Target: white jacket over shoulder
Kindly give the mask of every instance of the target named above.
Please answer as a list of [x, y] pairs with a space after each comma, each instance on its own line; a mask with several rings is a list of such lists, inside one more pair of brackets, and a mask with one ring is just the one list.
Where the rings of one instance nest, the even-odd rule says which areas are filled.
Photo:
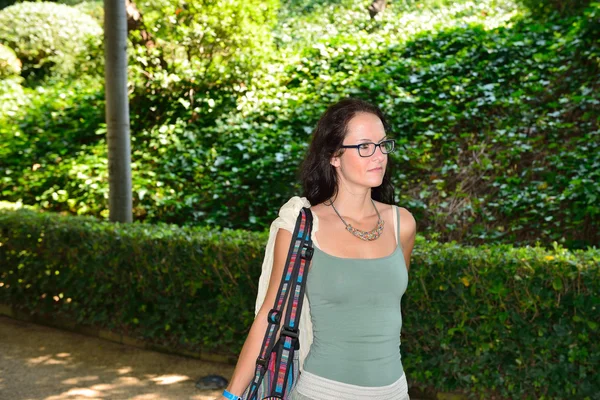
[[[294, 196], [285, 204], [280, 208], [278, 217], [272, 223], [270, 227], [269, 239], [266, 246], [265, 255], [262, 266], [262, 271], [260, 276], [256, 301], [255, 315], [258, 313], [263, 304], [268, 287], [273, 264], [274, 249], [275, 241], [278, 229], [283, 228], [293, 233], [298, 215], [302, 207], [310, 207], [311, 205], [305, 197]], [[300, 371], [303, 371], [303, 365], [307, 354], [313, 341], [313, 329], [310, 314], [310, 307], [305, 291], [299, 325], [299, 339], [300, 343], [299, 358]], [[318, 230], [317, 221], [314, 221], [311, 234]]]

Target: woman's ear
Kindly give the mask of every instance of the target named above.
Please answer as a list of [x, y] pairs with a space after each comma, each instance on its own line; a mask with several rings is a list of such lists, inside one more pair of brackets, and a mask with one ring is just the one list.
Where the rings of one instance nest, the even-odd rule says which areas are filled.
[[330, 164], [334, 167], [336, 167], [336, 168], [340, 166], [341, 162], [340, 158], [341, 154], [337, 153], [339, 154], [337, 156], [333, 156], [330, 160]]

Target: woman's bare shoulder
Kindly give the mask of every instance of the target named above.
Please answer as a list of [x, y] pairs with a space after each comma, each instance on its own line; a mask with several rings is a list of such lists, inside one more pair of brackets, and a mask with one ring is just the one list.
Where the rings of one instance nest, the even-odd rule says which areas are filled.
[[410, 211], [404, 207], [402, 207], [398, 206], [399, 212], [400, 212], [401, 224], [403, 224], [403, 229], [404, 229], [412, 234], [416, 233], [416, 221], [414, 217]]
[[[412, 231], [416, 230], [416, 221], [411, 212], [407, 208], [395, 205], [393, 205], [377, 201], [374, 201], [377, 208], [385, 219], [386, 216], [395, 218], [396, 216], [393, 207], [397, 207], [399, 211], [400, 215], [400, 219], [403, 229], [407, 229], [407, 231]], [[385, 214], [383, 216], [382, 210]]]
[[373, 200], [377, 209], [382, 216], [384, 220], [392, 218], [395, 218], [395, 214], [392, 205], [378, 201]]

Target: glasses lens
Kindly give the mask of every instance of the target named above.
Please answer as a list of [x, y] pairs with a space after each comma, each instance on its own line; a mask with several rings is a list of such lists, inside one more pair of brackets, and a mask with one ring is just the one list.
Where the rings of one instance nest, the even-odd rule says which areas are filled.
[[359, 146], [358, 151], [359, 149], [359, 155], [363, 157], [368, 157], [372, 155], [374, 153], [375, 149], [375, 144], [371, 143], [364, 143]]
[[395, 143], [394, 140], [388, 140], [381, 142], [381, 145], [383, 152], [387, 154], [393, 152]]

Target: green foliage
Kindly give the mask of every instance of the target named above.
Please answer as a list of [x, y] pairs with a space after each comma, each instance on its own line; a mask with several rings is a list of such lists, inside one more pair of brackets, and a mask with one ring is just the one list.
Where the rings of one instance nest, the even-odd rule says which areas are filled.
[[73, 6], [80, 11], [91, 16], [95, 20], [96, 20], [101, 27], [104, 23], [104, 4], [102, 0], [90, 0], [86, 1], [82, 1], [77, 4]]
[[[594, 398], [599, 391], [600, 344], [596, 339], [600, 325], [597, 309], [600, 305], [600, 251], [596, 249], [569, 251], [554, 243], [550, 250], [534, 247], [515, 248], [509, 245], [488, 245], [477, 248], [427, 240], [418, 236], [411, 260], [409, 284], [403, 306], [402, 354], [404, 367], [413, 384], [472, 393], [472, 397], [489, 398], [492, 393], [507, 398], [537, 399]], [[50, 213], [5, 209], [0, 212], [0, 302], [34, 313], [64, 316], [82, 324], [89, 324], [166, 345], [196, 351], [200, 349], [238, 355], [254, 317], [254, 305], [266, 233], [142, 224], [112, 224], [85, 217], [60, 216]]]
[[279, 4], [278, 0], [227, 1], [223, 0], [208, 2], [189, 2], [184, 4], [174, 0], [147, 0], [140, 3], [140, 9], [144, 16], [144, 24], [153, 27], [152, 33], [156, 36], [164, 50], [162, 54], [168, 64], [173, 66], [180, 72], [193, 70], [199, 76], [209, 76], [217, 81], [213, 83], [218, 84], [243, 71], [258, 66], [266, 48], [271, 45], [271, 31]]
[[[278, 0], [217, 1], [206, 3], [189, 2], [183, 5], [176, 0], [150, 0], [137, 4], [143, 16], [143, 25], [129, 34], [132, 45], [130, 61], [131, 81], [135, 88], [131, 101], [132, 113], [139, 117], [139, 130], [153, 127], [162, 123], [173, 123], [179, 116], [203, 124], [211, 124], [219, 112], [234, 108], [239, 87], [247, 85], [255, 69], [260, 68], [269, 57], [273, 48], [271, 31], [279, 4]], [[149, 103], [153, 107], [152, 115], [148, 118]]]
[[[5, 113], [0, 114], [0, 153], [2, 177], [2, 197], [13, 198], [17, 194], [28, 204], [41, 203], [45, 209], [63, 209], [69, 206], [69, 210], [75, 212], [95, 206], [89, 199], [94, 196], [87, 190], [94, 187], [82, 170], [88, 170], [99, 164], [106, 165], [105, 151], [96, 157], [92, 151], [102, 138], [97, 133], [104, 118], [104, 100], [102, 80], [82, 79], [74, 82], [58, 84], [48, 90], [40, 86], [35, 90], [27, 89], [27, 96], [17, 95], [24, 92], [21, 86], [14, 84], [10, 86], [8, 92], [5, 96], [11, 100]], [[1, 90], [8, 81], [1, 81], [0, 86], [0, 96], [4, 97]], [[106, 179], [106, 175], [97, 174], [93, 179]], [[71, 193], [65, 200], [65, 190]], [[21, 192], [22, 188], [27, 188], [27, 193]], [[105, 199], [100, 199], [103, 209]], [[75, 185], [76, 190], [68, 186]], [[74, 162], [80, 158], [81, 163]], [[90, 202], [85, 206], [79, 204]]]
[[27, 77], [33, 76], [40, 78], [48, 74], [73, 74], [76, 70], [78, 57], [88, 52], [90, 47], [89, 40], [101, 36], [102, 31], [99, 25], [89, 16], [71, 7], [65, 5], [46, 2], [24, 2], [15, 4], [0, 11], [0, 40], [14, 50], [23, 64], [22, 69], [22, 74]]
[[[64, 4], [69, 6], [73, 6], [75, 7], [81, 4], [88, 3], [90, 3], [90, 1], [82, 0], [57, 0], [56, 3]], [[91, 0], [93, 1], [95, 0]]]
[[304, 50], [297, 64], [285, 72], [285, 87], [268, 87], [260, 91], [249, 91], [240, 102], [242, 112], [233, 113], [215, 128], [214, 161], [208, 165], [211, 176], [204, 184], [215, 198], [204, 221], [219, 224], [232, 220], [232, 204], [238, 226], [251, 227], [254, 221], [265, 227], [269, 219], [261, 217], [282, 204], [282, 199], [298, 192], [294, 170], [301, 160], [302, 147], [324, 106], [346, 95], [359, 96], [381, 105], [390, 117], [400, 149], [392, 157], [397, 169], [394, 175], [399, 201], [415, 213], [421, 230], [429, 235], [475, 243], [498, 241], [509, 243], [550, 243], [555, 239], [575, 248], [598, 242], [598, 189], [597, 180], [599, 160], [598, 120], [594, 118], [600, 99], [592, 88], [599, 85], [598, 63], [592, 62], [598, 53], [597, 24], [593, 9], [574, 25], [571, 20], [534, 23], [530, 20], [515, 21], [512, 27], [487, 28], [480, 25], [463, 26], [422, 33], [404, 43], [383, 47], [367, 47], [370, 37], [342, 36], [322, 41]]
[[434, 32], [457, 25], [479, 22], [491, 27], [519, 15], [519, 9], [513, 0], [484, 0], [476, 3], [468, 1], [434, 0], [418, 1], [408, 0], [388, 1], [386, 10], [375, 19], [371, 19], [367, 11], [370, 0], [342, 0], [338, 1], [293, 1], [291, 6], [281, 7], [280, 22], [275, 29], [276, 41], [284, 57], [288, 57], [313, 46], [317, 43], [321, 43], [327, 48], [331, 47], [331, 51], [336, 51], [335, 43], [353, 39], [361, 44], [361, 50], [369, 51], [375, 47], [397, 45], [411, 39], [420, 32]]
[[[138, 223], [122, 225], [100, 223], [89, 217], [62, 217], [48, 213], [40, 214], [28, 210], [14, 211], [2, 210], [0, 217], [0, 303], [8, 303], [37, 312], [71, 317], [79, 323], [99, 326], [166, 345], [195, 350], [202, 348], [234, 354], [254, 317], [253, 308], [265, 235], [239, 231], [181, 228], [171, 225], [151, 225]], [[40, 255], [55, 252], [54, 258]]]
[[[139, 4], [146, 24], [131, 34], [130, 68], [134, 213], [138, 220], [171, 222], [183, 225], [204, 224], [261, 231], [269, 225], [271, 212], [300, 191], [296, 172], [318, 117], [329, 104], [345, 96], [358, 96], [379, 104], [390, 117], [399, 147], [392, 157], [397, 201], [412, 211], [419, 223], [419, 231], [428, 237], [474, 244], [493, 242], [548, 245], [554, 241], [578, 249], [600, 241], [598, 108], [600, 91], [598, 2], [570, 18], [554, 15], [546, 19], [527, 17], [509, 0], [487, 0], [480, 2], [423, 2], [423, 8], [411, 7], [410, 2], [391, 2], [386, 12], [371, 21], [363, 3], [342, 0], [333, 2], [294, 1], [279, 9], [272, 35], [276, 47], [247, 44], [256, 34], [253, 16], [236, 28], [226, 22], [209, 30], [231, 46], [207, 61], [196, 51], [200, 46], [199, 26], [220, 23], [213, 13], [240, 14], [249, 5], [232, 2], [227, 10], [212, 7], [207, 17], [192, 8], [180, 9], [170, 2]], [[0, 116], [0, 192], [5, 199], [40, 205], [45, 209], [106, 216], [108, 184], [105, 157], [101, 64], [80, 80], [58, 81], [33, 91], [15, 84], [3, 85], [6, 99], [27, 99], [22, 107], [11, 106], [11, 115]], [[274, 2], [268, 12], [253, 9], [267, 26], [277, 8]], [[179, 26], [169, 18], [171, 12], [186, 19]], [[140, 42], [145, 28], [150, 41]]]
[[[600, 351], [598, 341], [599, 250], [567, 251], [561, 245], [579, 249], [599, 242], [600, 150], [598, 110], [600, 102], [600, 2], [571, 12], [557, 3], [543, 2], [542, 11], [527, 16], [509, 0], [393, 2], [373, 21], [365, 11], [369, 1], [288, 1], [280, 9], [277, 2], [219, 2], [199, 10], [194, 5], [155, 0], [138, 4], [146, 24], [130, 34], [130, 65], [134, 212], [137, 220], [253, 229], [262, 233], [146, 224], [114, 225], [93, 220], [27, 212], [0, 212], [0, 301], [40, 313], [51, 313], [165, 344], [195, 350], [201, 347], [237, 355], [253, 316], [254, 299], [267, 226], [288, 196], [300, 194], [296, 172], [316, 122], [326, 106], [344, 96], [357, 96], [379, 104], [389, 115], [399, 150], [391, 156], [397, 201], [414, 213], [421, 235], [413, 253], [402, 340], [405, 370], [414, 383], [444, 390], [470, 391], [484, 399], [492, 393], [509, 398], [597, 398]], [[18, 77], [0, 80], [0, 191], [2, 198], [36, 205], [39, 209], [106, 216], [108, 190], [101, 55], [98, 43], [83, 51], [83, 77], [53, 80], [31, 90]], [[485, 246], [478, 248], [437, 243], [434, 239], [468, 244], [511, 243], [537, 247]], [[102, 15], [98, 3], [83, 3], [75, 7], [95, 15]]]
[[13, 77], [0, 80], [0, 138], [7, 141], [0, 145], [0, 149], [8, 145], [12, 145], [13, 141], [9, 138], [13, 135], [5, 136], [1, 134], [4, 129], [3, 127], [11, 126], [16, 117], [23, 115], [23, 110], [30, 104], [30, 100], [25, 90], [21, 85], [22, 78], [18, 77]]
[[549, 15], [556, 14], [563, 16], [568, 16], [579, 13], [591, 3], [591, 0], [517, 0], [522, 4], [529, 9], [532, 15], [536, 16], [545, 17]]
[[0, 79], [5, 79], [11, 77], [19, 76], [21, 71], [21, 63], [13, 50], [1, 44], [0, 45]]
[[509, 245], [470, 247], [459, 246], [455, 243], [443, 244], [425, 240], [417, 242], [412, 256], [411, 281], [403, 307], [405, 324], [402, 336], [403, 362], [409, 376], [421, 383], [436, 382], [436, 386], [448, 390], [467, 390], [481, 398], [490, 398], [490, 391], [509, 399], [596, 399], [600, 389], [596, 378], [600, 364], [600, 347], [596, 338], [600, 327], [597, 310], [600, 305], [600, 253], [597, 248], [570, 252], [554, 242], [550, 250], [533, 247], [515, 248]]

